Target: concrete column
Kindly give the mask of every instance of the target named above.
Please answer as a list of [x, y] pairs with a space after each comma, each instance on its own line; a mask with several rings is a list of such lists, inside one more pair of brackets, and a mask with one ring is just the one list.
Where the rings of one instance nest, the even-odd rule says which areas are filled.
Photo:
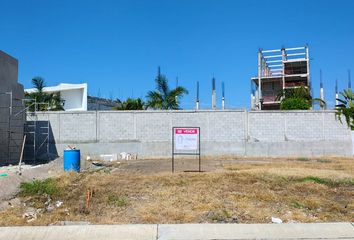
[[250, 97], [251, 101], [251, 104], [250, 109], [253, 110], [255, 109], [255, 97], [252, 93]]
[[[322, 72], [320, 69], [320, 98], [323, 102], [324, 100], [324, 92], [322, 78]], [[321, 110], [324, 110], [324, 104], [321, 102], [320, 104]]]
[[285, 97], [285, 73], [286, 75], [285, 70], [285, 65], [284, 60], [285, 62], [286, 58], [285, 48], [283, 48], [281, 49], [282, 55], [282, 85], [283, 93], [283, 97]]
[[261, 51], [259, 48], [258, 57], [258, 92], [257, 90], [258, 96], [257, 94], [258, 98], [256, 99], [256, 103], [259, 110], [261, 110], [260, 98], [261, 100], [262, 96], [262, 92], [261, 83], [262, 65], [261, 64], [262, 60], [262, 56]]
[[196, 103], [196, 110], [199, 110], [199, 81], [197, 81], [197, 88]]
[[215, 78], [213, 78], [212, 81], [212, 110], [216, 110], [216, 95], [215, 82]]

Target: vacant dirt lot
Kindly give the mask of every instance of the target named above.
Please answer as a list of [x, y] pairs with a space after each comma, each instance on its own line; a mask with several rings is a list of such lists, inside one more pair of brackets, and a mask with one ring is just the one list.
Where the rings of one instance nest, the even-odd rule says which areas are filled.
[[[354, 221], [354, 159], [332, 158], [310, 159], [300, 158], [298, 159], [259, 159], [203, 160], [202, 173], [192, 171], [198, 169], [198, 161], [194, 159], [177, 160], [176, 173], [170, 173], [171, 165], [170, 160], [139, 160], [126, 163], [105, 164], [82, 173], [63, 173], [58, 177], [45, 182], [38, 182], [34, 185], [23, 186], [19, 197], [23, 203], [0, 213], [0, 225], [40, 225], [55, 224], [61, 221], [86, 221], [97, 224], [126, 223], [173, 223], [224, 222], [247, 223], [269, 223], [272, 216], [280, 218], [285, 222], [309, 222]], [[31, 219], [22, 216], [30, 207], [37, 215]], [[64, 203], [58, 207], [55, 205], [58, 200]]]

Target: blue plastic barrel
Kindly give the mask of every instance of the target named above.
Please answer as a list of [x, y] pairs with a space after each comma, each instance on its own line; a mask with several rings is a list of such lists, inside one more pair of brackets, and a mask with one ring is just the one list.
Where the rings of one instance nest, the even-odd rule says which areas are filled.
[[64, 171], [74, 171], [79, 172], [80, 170], [80, 150], [74, 149], [72, 150], [64, 150]]

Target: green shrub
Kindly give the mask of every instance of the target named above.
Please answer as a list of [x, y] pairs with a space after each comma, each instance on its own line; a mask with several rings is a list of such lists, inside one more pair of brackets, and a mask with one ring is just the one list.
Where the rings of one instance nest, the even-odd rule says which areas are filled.
[[311, 106], [308, 100], [301, 98], [287, 98], [282, 101], [280, 106], [281, 110], [306, 110], [310, 109]]
[[20, 195], [23, 196], [36, 196], [45, 194], [50, 195], [54, 195], [59, 193], [60, 189], [54, 179], [48, 178], [50, 179], [42, 180], [36, 180], [32, 182], [25, 183], [21, 183], [20, 188]]

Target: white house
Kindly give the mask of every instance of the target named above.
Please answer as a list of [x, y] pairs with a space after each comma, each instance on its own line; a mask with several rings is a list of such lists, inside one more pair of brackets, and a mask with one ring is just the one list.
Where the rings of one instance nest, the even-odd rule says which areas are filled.
[[[63, 106], [65, 111], [87, 111], [87, 83], [79, 84], [70, 84], [62, 83], [58, 85], [50, 87], [46, 87], [42, 90], [45, 92], [51, 93], [56, 92], [60, 92], [61, 98], [65, 101]], [[36, 91], [35, 87], [30, 89], [25, 89], [25, 92], [30, 93], [31, 93]]]

